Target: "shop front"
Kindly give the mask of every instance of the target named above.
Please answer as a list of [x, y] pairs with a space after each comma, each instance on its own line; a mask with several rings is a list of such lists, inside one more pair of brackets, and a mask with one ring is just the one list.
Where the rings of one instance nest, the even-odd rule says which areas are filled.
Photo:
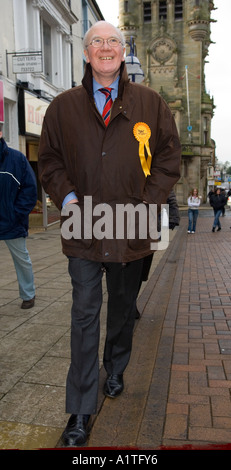
[[60, 218], [60, 213], [50, 198], [48, 194], [46, 194], [40, 183], [38, 176], [38, 157], [39, 141], [41, 133], [43, 120], [46, 111], [50, 103], [49, 101], [39, 97], [39, 96], [23, 88], [19, 88], [18, 103], [19, 129], [20, 137], [24, 140], [23, 145], [25, 148], [26, 155], [33, 169], [37, 179], [38, 197], [36, 206], [30, 215], [30, 227], [41, 227], [46, 228], [51, 225], [58, 222]]

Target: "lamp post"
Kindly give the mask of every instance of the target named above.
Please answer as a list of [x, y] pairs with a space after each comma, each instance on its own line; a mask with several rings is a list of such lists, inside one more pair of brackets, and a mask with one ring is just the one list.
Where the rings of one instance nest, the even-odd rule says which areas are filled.
[[144, 79], [144, 74], [141, 68], [141, 65], [138, 59], [135, 55], [135, 49], [136, 47], [134, 42], [134, 38], [131, 36], [129, 44], [127, 41], [127, 43], [130, 47], [130, 53], [125, 57], [125, 61], [129, 78], [132, 82], [141, 83]]

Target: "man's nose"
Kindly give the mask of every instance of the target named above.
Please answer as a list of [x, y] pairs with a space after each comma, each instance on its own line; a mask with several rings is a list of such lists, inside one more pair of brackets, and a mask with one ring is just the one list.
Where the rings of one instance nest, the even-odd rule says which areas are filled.
[[111, 46], [109, 45], [107, 40], [104, 40], [102, 46], [102, 48], [107, 49], [111, 49]]

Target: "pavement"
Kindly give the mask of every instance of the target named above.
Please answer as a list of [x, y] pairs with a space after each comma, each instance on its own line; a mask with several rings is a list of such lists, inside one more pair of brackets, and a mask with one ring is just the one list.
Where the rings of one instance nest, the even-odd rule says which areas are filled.
[[[221, 217], [222, 231], [212, 233], [213, 212], [211, 208], [203, 207], [200, 211], [195, 234], [187, 234], [187, 212], [182, 210], [181, 225], [170, 233], [170, 242], [168, 250], [155, 252], [149, 280], [143, 284], [138, 301], [141, 318], [136, 320], [131, 359], [124, 375], [125, 390], [117, 399], [105, 398], [102, 392], [105, 374], [102, 364], [102, 357], [105, 334], [107, 293], [104, 279], [103, 284], [103, 302], [101, 314], [100, 365], [100, 381], [98, 407], [89, 441], [85, 449], [120, 448], [151, 449], [192, 449], [211, 448], [222, 449], [231, 446], [231, 243], [231, 211], [227, 208], [225, 217]], [[1, 268], [0, 295], [0, 449], [34, 450], [39, 449], [59, 449], [60, 437], [66, 425], [68, 417], [65, 412], [65, 384], [70, 358], [70, 331], [71, 285], [67, 269], [67, 261], [61, 250], [60, 231], [57, 225], [46, 231], [30, 232], [27, 242], [33, 265], [36, 288], [36, 300], [34, 309], [21, 310], [16, 276], [12, 260], [4, 242], [0, 241]]]

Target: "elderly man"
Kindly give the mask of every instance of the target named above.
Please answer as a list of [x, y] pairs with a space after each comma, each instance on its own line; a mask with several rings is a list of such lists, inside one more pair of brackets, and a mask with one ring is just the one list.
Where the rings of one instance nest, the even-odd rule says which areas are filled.
[[[115, 398], [124, 390], [123, 374], [130, 359], [134, 321], [133, 307], [142, 272], [143, 258], [151, 253], [150, 236], [139, 237], [137, 226], [134, 239], [125, 232], [123, 236], [114, 222], [119, 219], [117, 209], [126, 203], [135, 208], [140, 204], [147, 208], [149, 204], [155, 204], [158, 208], [165, 203], [171, 189], [180, 176], [180, 144], [174, 120], [168, 106], [156, 92], [144, 86], [129, 82], [124, 62], [125, 42], [121, 32], [111, 24], [101, 21], [91, 27], [84, 39], [84, 48], [87, 63], [82, 85], [67, 91], [55, 98], [48, 108], [44, 121], [39, 154], [39, 171], [42, 184], [62, 213], [62, 228], [70, 226], [70, 231], [62, 229], [62, 250], [69, 260], [69, 268], [73, 289], [71, 336], [71, 363], [66, 384], [66, 412], [72, 414], [62, 436], [64, 446], [78, 446], [86, 442], [90, 427], [90, 416], [97, 412], [98, 374], [99, 315], [102, 301], [102, 274], [106, 273], [108, 296], [107, 331], [103, 360], [107, 375], [104, 392], [107, 397]], [[105, 234], [96, 229], [100, 209], [112, 215], [112, 233], [105, 218]], [[76, 224], [75, 217], [81, 213], [81, 236], [77, 234], [80, 223]], [[89, 199], [91, 203], [91, 218], [89, 212]]]

